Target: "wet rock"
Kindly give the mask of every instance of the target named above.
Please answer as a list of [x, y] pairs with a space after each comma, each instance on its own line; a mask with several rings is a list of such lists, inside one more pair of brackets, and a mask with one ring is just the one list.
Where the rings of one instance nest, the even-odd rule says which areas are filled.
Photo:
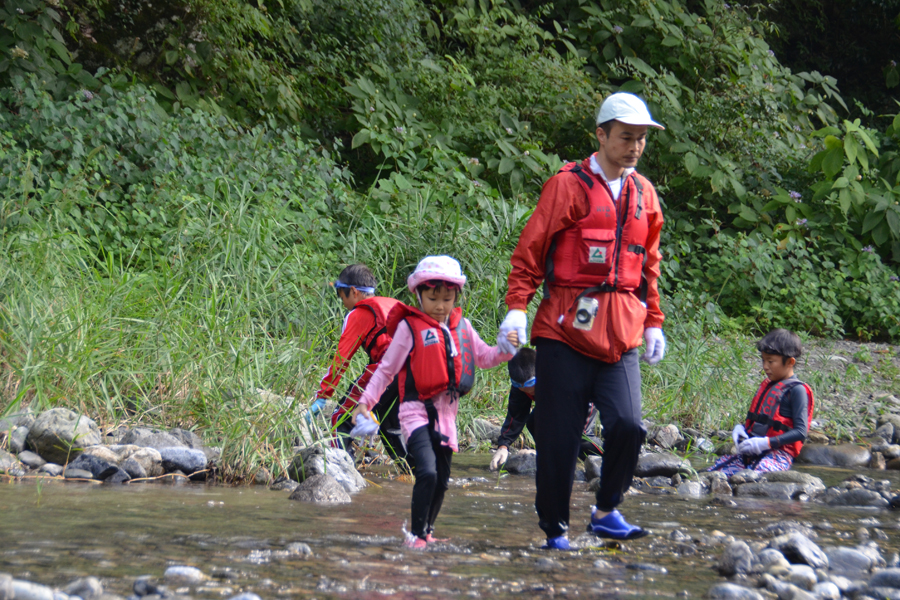
[[115, 472], [103, 478], [104, 483], [111, 484], [121, 484], [131, 480], [130, 475], [122, 469], [118, 467], [113, 467], [115, 468]]
[[162, 597], [168, 595], [167, 589], [163, 586], [160, 585], [148, 575], [138, 577], [133, 585], [133, 590], [136, 596], [141, 597], [153, 595]]
[[804, 486], [804, 490], [808, 493], [813, 491], [824, 490], [825, 486], [821, 479], [810, 474], [797, 471], [788, 470], [786, 471], [781, 471], [765, 473], [763, 477], [768, 482], [787, 482], [796, 483]]
[[895, 430], [894, 424], [890, 422], [885, 422], [876, 428], [874, 433], [889, 443], [893, 442], [895, 438], [894, 434]]
[[60, 465], [53, 463], [48, 463], [39, 468], [39, 472], [47, 475], [51, 477], [57, 477], [62, 475], [64, 471], [64, 467]]
[[831, 506], [870, 506], [883, 508], [889, 506], [889, 501], [876, 491], [860, 488], [848, 490], [844, 492], [826, 498], [825, 503]]
[[276, 491], [286, 491], [293, 492], [300, 484], [297, 482], [287, 478], [283, 477], [278, 477], [272, 484], [269, 489]]
[[756, 557], [758, 569], [755, 570], [767, 571], [773, 568], [787, 568], [790, 564], [781, 552], [775, 549], [768, 548], [761, 551]]
[[684, 482], [678, 485], [675, 492], [680, 496], [691, 497], [697, 498], [703, 495], [703, 486], [698, 482], [691, 481], [687, 482]]
[[8, 440], [8, 445], [11, 452], [17, 454], [25, 450], [26, 446], [26, 441], [30, 430], [28, 427], [18, 426], [11, 433]]
[[879, 452], [873, 452], [868, 467], [875, 470], [886, 470], [886, 462], [885, 458], [883, 454]]
[[535, 563], [535, 567], [537, 571], [546, 573], [560, 570], [564, 567], [557, 561], [551, 558], [547, 557], [540, 557]]
[[351, 502], [350, 496], [343, 486], [331, 475], [319, 474], [307, 478], [292, 492], [289, 498], [294, 500], [319, 504], [342, 504]]
[[166, 448], [180, 447], [187, 448], [187, 445], [179, 438], [167, 432], [155, 429], [135, 428], [123, 436], [119, 443], [123, 445], [133, 445], [152, 448], [159, 450]]
[[205, 468], [207, 464], [206, 456], [202, 451], [191, 449], [184, 447], [165, 447], [158, 449], [161, 459], [162, 468], [166, 473], [177, 471], [187, 474], [194, 473]]
[[103, 480], [115, 473], [119, 469], [105, 460], [102, 460], [90, 455], [83, 454], [78, 456], [75, 460], [69, 463], [67, 470], [74, 469], [78, 469], [90, 472], [93, 478], [99, 480]]
[[802, 589], [809, 591], [817, 584], [817, 577], [813, 568], [807, 565], [792, 564], [788, 567], [787, 574], [785, 579], [790, 583]]
[[868, 582], [868, 586], [871, 588], [875, 587], [900, 588], [900, 568], [890, 568], [877, 571]]
[[147, 478], [148, 474], [140, 463], [132, 458], [130, 457], [122, 463], [121, 467], [132, 479], [140, 479]]
[[708, 591], [708, 597], [713, 600], [763, 600], [762, 596], [754, 590], [746, 588], [730, 583], [722, 583], [714, 586]]
[[534, 475], [536, 472], [536, 451], [527, 450], [521, 450], [516, 453], [509, 456], [504, 468], [511, 474], [528, 475]]
[[477, 418], [473, 420], [471, 428], [476, 441], [490, 441], [492, 444], [496, 444], [500, 434], [500, 426], [491, 423], [483, 419]]
[[174, 583], [193, 584], [197, 584], [206, 580], [207, 576], [199, 569], [195, 567], [179, 565], [167, 567], [164, 573], [165, 580]]
[[803, 487], [795, 483], [773, 483], [764, 482], [760, 483], [747, 483], [736, 487], [734, 495], [746, 497], [758, 497], [787, 500], [793, 499], [795, 495], [803, 492]]
[[745, 574], [750, 571], [753, 560], [753, 553], [748, 545], [745, 542], [739, 541], [730, 544], [726, 547], [721, 557], [718, 565], [718, 569], [721, 574], [728, 577], [739, 574]]
[[600, 476], [602, 461], [602, 456], [588, 456], [584, 462], [584, 467], [585, 477], [588, 482]]
[[14, 579], [12, 582], [13, 593], [12, 597], [16, 600], [54, 600], [55, 596], [54, 592], [51, 588], [33, 583]]
[[876, 433], [882, 429], [885, 425], [890, 424], [892, 428], [892, 434], [890, 437], [882, 436], [886, 440], [891, 443], [900, 443], [900, 415], [888, 413], [879, 417], [876, 422]]
[[200, 450], [203, 448], [203, 444], [202, 440], [195, 432], [179, 428], [174, 428], [169, 431], [169, 434], [182, 442], [188, 448]]
[[103, 594], [103, 587], [99, 580], [95, 577], [86, 577], [74, 581], [64, 588], [64, 593], [70, 596], [77, 596], [85, 600], [98, 600]]
[[667, 453], [646, 453], [639, 457], [637, 466], [635, 470], [635, 476], [640, 477], [665, 476], [670, 477], [680, 472], [690, 473], [691, 467], [689, 462], [673, 454]]
[[63, 474], [66, 479], [93, 479], [93, 476], [91, 472], [86, 470], [68, 467], [65, 470]]
[[289, 476], [294, 480], [302, 483], [306, 478], [320, 474], [326, 474], [338, 481], [348, 493], [354, 493], [366, 487], [366, 482], [357, 471], [352, 458], [344, 450], [333, 448], [312, 447], [303, 449], [294, 457], [288, 471]]
[[714, 478], [710, 480], [710, 493], [716, 495], [727, 495], [729, 496], [733, 494], [733, 488], [729, 484], [725, 478]]
[[851, 468], [867, 466], [871, 458], [869, 449], [852, 444], [825, 445], [813, 444], [805, 444], [797, 458], [798, 463], [803, 463], [824, 466], [834, 466]]
[[54, 408], [41, 413], [36, 419], [29, 432], [27, 439], [28, 446], [47, 461], [62, 464], [77, 456], [83, 447], [99, 444], [101, 440], [100, 430], [94, 421], [84, 416], [65, 408]]
[[828, 558], [822, 550], [813, 542], [807, 537], [800, 533], [795, 532], [786, 535], [777, 537], [770, 542], [769, 547], [779, 550], [785, 557], [790, 562], [794, 564], [807, 564], [815, 568], [828, 568]]
[[729, 485], [736, 486], [748, 483], [753, 483], [759, 481], [762, 476], [758, 473], [749, 469], [743, 469], [731, 475], [728, 479]]
[[109, 447], [102, 445], [96, 445], [94, 446], [90, 446], [83, 449], [82, 456], [91, 456], [111, 464], [117, 465], [121, 462], [121, 457]]
[[809, 523], [803, 523], [793, 520], [783, 520], [768, 525], [762, 530], [767, 536], [776, 537], [786, 535], [794, 532], [798, 532], [810, 539], [815, 539], [819, 536]]
[[827, 582], [817, 583], [812, 590], [813, 596], [818, 600], [839, 600], [841, 596], [841, 591], [834, 582]]
[[[130, 460], [137, 462], [146, 474], [145, 477], [156, 477], [161, 475], [165, 472], [162, 463], [162, 457], [159, 451], [153, 448], [146, 448], [140, 447], [128, 456], [123, 463], [123, 469], [125, 462]], [[131, 476], [137, 478], [134, 474]]]
[[849, 577], [860, 577], [869, 572], [874, 565], [872, 558], [866, 554], [856, 549], [845, 547], [835, 547], [824, 550], [828, 558], [830, 569], [834, 571], [847, 575]]
[[661, 427], [657, 430], [650, 441], [665, 449], [671, 449], [684, 439], [677, 426], [678, 425], [670, 424]]

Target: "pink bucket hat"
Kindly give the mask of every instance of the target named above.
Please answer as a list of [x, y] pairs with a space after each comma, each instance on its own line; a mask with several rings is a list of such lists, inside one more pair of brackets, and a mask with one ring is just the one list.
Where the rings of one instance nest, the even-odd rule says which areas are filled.
[[440, 256], [427, 256], [419, 262], [414, 272], [409, 276], [407, 281], [410, 292], [415, 293], [417, 287], [431, 280], [443, 281], [461, 288], [465, 285], [467, 278], [462, 273], [459, 262], [450, 256], [442, 255]]

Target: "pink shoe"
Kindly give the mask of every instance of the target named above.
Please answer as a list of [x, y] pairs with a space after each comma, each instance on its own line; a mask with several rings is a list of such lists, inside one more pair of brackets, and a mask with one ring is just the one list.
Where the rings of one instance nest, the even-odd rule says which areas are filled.
[[450, 538], [435, 538], [431, 533], [427, 533], [425, 539], [426, 543], [430, 544], [433, 543], [439, 543], [448, 542]]
[[418, 537], [410, 535], [405, 539], [404, 544], [403, 542], [404, 547], [414, 550], [422, 550], [426, 549], [427, 545], [426, 540]]

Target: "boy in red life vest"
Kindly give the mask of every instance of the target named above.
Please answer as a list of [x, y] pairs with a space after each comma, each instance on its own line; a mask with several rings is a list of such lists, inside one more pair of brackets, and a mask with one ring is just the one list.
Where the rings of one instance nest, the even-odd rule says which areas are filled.
[[456, 421], [460, 398], [473, 387], [475, 368], [488, 369], [513, 357], [482, 341], [456, 303], [466, 280], [457, 261], [449, 256], [428, 256], [421, 260], [408, 279], [409, 290], [417, 296], [419, 309], [399, 304], [389, 313], [387, 329], [394, 338], [359, 401], [354, 417], [368, 414], [390, 382], [397, 377], [401, 402], [399, 414], [401, 432], [412, 463], [415, 480], [411, 504], [411, 528], [404, 545], [413, 549], [424, 549], [428, 543], [437, 541], [433, 536], [434, 524], [448, 486], [453, 451], [458, 451]]
[[[369, 363], [363, 372], [350, 387], [349, 391], [331, 415], [331, 424], [336, 437], [335, 444], [353, 454], [349, 434], [352, 429], [351, 413], [391, 341], [391, 337], [385, 330], [388, 312], [400, 302], [394, 299], [375, 296], [376, 279], [366, 264], [355, 264], [347, 267], [342, 271], [334, 285], [338, 297], [349, 312], [345, 318], [337, 350], [328, 371], [321, 381], [316, 401], [310, 406], [310, 414], [317, 414], [331, 396], [355, 353], [362, 347], [369, 357]], [[396, 432], [399, 431], [397, 387], [395, 382], [388, 386], [375, 409], [381, 424], [381, 431], [387, 452], [396, 460], [405, 457], [406, 453]]]
[[801, 341], [795, 333], [782, 329], [774, 329], [757, 343], [766, 377], [752, 400], [746, 421], [735, 426], [732, 438], [739, 454], [722, 456], [708, 471], [721, 471], [729, 476], [743, 469], [765, 472], [788, 470], [799, 453], [807, 436], [814, 409], [814, 397], [811, 387], [794, 376], [794, 368], [802, 350]]
[[[526, 426], [534, 438], [535, 432], [535, 417], [532, 408], [534, 398], [536, 379], [535, 375], [536, 351], [531, 348], [521, 348], [507, 364], [511, 386], [509, 394], [507, 414], [501, 429], [496, 448], [489, 466], [491, 471], [497, 471], [506, 461], [509, 454], [508, 449], [518, 438]], [[583, 460], [588, 456], [602, 455], [602, 444], [595, 434], [595, 429], [598, 412], [594, 404], [589, 404], [579, 449], [579, 459]]]

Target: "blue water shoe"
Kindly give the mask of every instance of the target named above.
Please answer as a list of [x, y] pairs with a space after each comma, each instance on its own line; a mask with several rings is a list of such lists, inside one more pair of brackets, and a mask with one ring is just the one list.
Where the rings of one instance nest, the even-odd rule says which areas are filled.
[[643, 528], [627, 523], [621, 514], [618, 510], [614, 510], [603, 518], [595, 518], [596, 506], [592, 511], [591, 521], [587, 529], [590, 532], [600, 537], [622, 540], [636, 539], [647, 535], [649, 532]]
[[561, 550], [570, 550], [569, 542], [565, 535], [552, 538], [548, 538], [546, 544], [540, 548], [542, 549]]

